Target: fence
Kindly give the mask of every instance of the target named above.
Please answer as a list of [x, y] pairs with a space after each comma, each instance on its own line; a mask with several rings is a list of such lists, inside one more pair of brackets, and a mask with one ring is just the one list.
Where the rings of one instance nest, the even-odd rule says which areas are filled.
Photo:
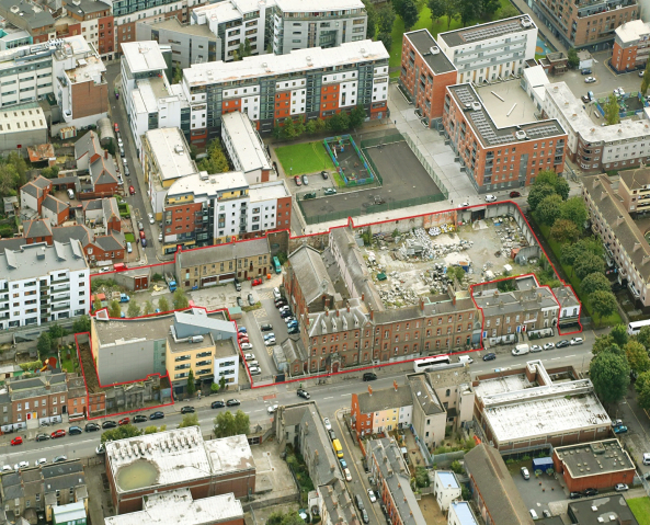
[[443, 198], [436, 200], [444, 200], [448, 198], [449, 193], [447, 189], [442, 182], [427, 159], [420, 151], [413, 141], [407, 132], [404, 137], [408, 145], [412, 151], [418, 159], [424, 168], [431, 177], [434, 182], [442, 192]]
[[399, 133], [395, 133], [395, 134], [372, 138], [366, 139], [360, 142], [362, 149], [394, 143], [404, 141], [404, 137]]

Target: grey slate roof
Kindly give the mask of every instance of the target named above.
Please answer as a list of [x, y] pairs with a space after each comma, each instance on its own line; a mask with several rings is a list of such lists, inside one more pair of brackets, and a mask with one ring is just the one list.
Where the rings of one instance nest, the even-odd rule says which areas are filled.
[[107, 158], [101, 157], [91, 163], [89, 171], [93, 185], [108, 184], [117, 184], [118, 180], [115, 165], [113, 160], [110, 156]]
[[[12, 378], [5, 380], [8, 388], [10, 397], [14, 401], [47, 395], [49, 394], [66, 392], [67, 388], [66, 377], [65, 373], [50, 373], [46, 372], [38, 376], [31, 378], [24, 379], [18, 378]], [[49, 382], [49, 388], [45, 387]]]
[[34, 220], [26, 221], [23, 226], [24, 230], [24, 238], [36, 238], [49, 237], [53, 235], [52, 229], [48, 222], [42, 219], [36, 219]]
[[53, 240], [63, 243], [68, 242], [72, 239], [75, 239], [79, 241], [83, 247], [87, 246], [92, 240], [92, 232], [84, 225], [73, 225], [75, 226], [58, 227], [53, 229]]
[[335, 291], [319, 252], [315, 249], [307, 245], [303, 245], [291, 254], [288, 258], [305, 300], [308, 305], [325, 294], [334, 295]]
[[548, 287], [540, 287], [534, 290], [530, 290], [522, 291], [518, 290], [502, 293], [495, 289], [489, 289], [482, 286], [480, 297], [477, 292], [473, 295], [476, 303], [483, 311], [485, 318], [497, 315], [522, 313], [538, 311], [543, 308], [548, 308], [559, 307], [558, 303], [551, 292]]
[[475, 485], [491, 517], [492, 523], [506, 523], [514, 525], [530, 525], [534, 523], [500, 454], [494, 447], [482, 443], [478, 445], [465, 455], [465, 463], [468, 473], [474, 480]]
[[409, 385], [398, 386], [397, 392], [393, 387], [375, 390], [370, 395], [369, 391], [358, 394], [358, 401], [360, 412], [366, 414], [396, 408], [411, 406], [413, 405], [413, 398], [410, 386]]
[[558, 287], [552, 289], [559, 302], [561, 307], [563, 308], [579, 306], [580, 304], [572, 290], [570, 286], [566, 285], [567, 286]]
[[617, 197], [606, 175], [596, 175], [589, 177], [585, 177], [583, 183], [583, 191], [589, 194], [597, 211], [608, 226], [635, 267], [640, 277], [646, 282], [650, 281], [650, 247], [638, 227], [629, 215], [622, 203]]
[[178, 257], [180, 260], [180, 268], [188, 268], [221, 262], [235, 260], [235, 253], [234, 244], [223, 244], [209, 247], [190, 250], [183, 250]]
[[11, 281], [38, 277], [46, 275], [50, 272], [67, 269], [73, 271], [88, 269], [81, 245], [78, 240], [73, 240], [65, 244], [54, 241], [53, 246], [48, 246], [43, 243], [38, 243], [21, 246], [19, 250], [12, 250], [5, 248], [4, 252], [0, 254], [0, 274]]
[[103, 200], [105, 199], [91, 199], [93, 200], [84, 201], [83, 206], [84, 212], [90, 210], [94, 210], [103, 209]]
[[103, 11], [110, 10], [110, 6], [102, 1], [96, 0], [74, 0], [74, 4], [72, 0], [63, 0], [63, 5], [67, 11], [71, 11], [80, 14], [86, 15]]
[[52, 181], [40, 175], [35, 179], [28, 182], [21, 187], [21, 191], [23, 191], [32, 196], [37, 198], [42, 196], [44, 189], [48, 187]]
[[[30, 30], [52, 25], [54, 24], [54, 19], [48, 10], [38, 6], [38, 10], [33, 7], [37, 4], [19, 1], [21, 0], [0, 0], [0, 13], [6, 18], [8, 14], [12, 14], [12, 19], [18, 19], [23, 23], [25, 28]], [[13, 8], [17, 9], [17, 11], [11, 9]]]
[[120, 215], [119, 208], [116, 197], [111, 197], [109, 198], [103, 198], [100, 202], [104, 217], [106, 221], [110, 221], [113, 216], [120, 219]]
[[93, 131], [90, 131], [82, 136], [75, 144], [75, 156], [77, 160], [86, 154], [88, 154], [91, 159], [93, 155], [102, 156], [102, 150], [98, 134]]
[[61, 212], [69, 208], [69, 205], [49, 194], [44, 200], [42, 206], [47, 209], [52, 211], [58, 215]]
[[120, 232], [116, 232], [111, 230], [111, 231], [108, 235], [97, 237], [95, 239], [95, 243], [104, 251], [115, 251], [119, 250], [124, 249], [125, 245], [125, 239], [124, 234]]
[[628, 170], [620, 171], [619, 176], [630, 190], [639, 189], [650, 184], [650, 168], [646, 167], [637, 168]]
[[328, 334], [363, 328], [369, 320], [368, 314], [364, 305], [359, 299], [351, 299], [349, 303], [356, 303], [350, 306], [349, 313], [345, 307], [327, 312], [318, 312], [313, 314], [309, 314], [309, 337]]
[[413, 399], [413, 404], [419, 404], [426, 415], [434, 415], [444, 412], [445, 410], [436, 393], [430, 385], [426, 374], [423, 373], [419, 374], [413, 374], [408, 376], [409, 384]]
[[355, 507], [350, 493], [342, 480], [336, 479], [324, 485], [319, 486], [318, 490], [323, 500], [323, 503], [328, 512], [331, 524], [359, 525], [360, 521], [356, 514]]

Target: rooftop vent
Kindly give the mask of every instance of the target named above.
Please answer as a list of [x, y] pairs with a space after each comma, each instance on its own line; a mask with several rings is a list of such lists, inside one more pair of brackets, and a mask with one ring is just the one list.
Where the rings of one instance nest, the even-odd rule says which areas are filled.
[[472, 105], [469, 103], [465, 103], [464, 106], [464, 110], [466, 111], [472, 109]]
[[429, 49], [429, 50], [432, 55], [436, 55], [440, 53], [440, 51], [439, 47], [435, 46], [431, 46]]
[[472, 102], [472, 110], [479, 111], [477, 110], [481, 110], [481, 104], [478, 102]]
[[525, 131], [523, 130], [517, 130], [515, 133], [515, 135], [516, 139], [521, 140], [525, 140], [527, 137], [527, 135]]
[[533, 26], [533, 23], [529, 17], [524, 17], [523, 19], [522, 17], [521, 23], [522, 27], [527, 28], [529, 28]]
[[13, 13], [17, 13], [21, 10], [20, 9], [17, 5], [13, 5], [12, 7], [11, 5], [10, 11]]

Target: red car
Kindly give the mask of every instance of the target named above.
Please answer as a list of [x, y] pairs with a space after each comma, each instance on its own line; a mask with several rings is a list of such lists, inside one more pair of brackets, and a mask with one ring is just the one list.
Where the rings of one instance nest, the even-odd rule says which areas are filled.
[[120, 426], [125, 425], [130, 423], [130, 418], [128, 417], [124, 417], [126, 418], [123, 418], [118, 421], [118, 425]]
[[239, 332], [238, 335], [238, 339], [248, 338], [248, 334], [245, 332]]
[[297, 186], [301, 186], [302, 185], [302, 181], [300, 177], [301, 176], [296, 175], [294, 178], [294, 180]]
[[57, 430], [51, 433], [51, 438], [53, 439], [62, 437], [66, 436], [66, 431], [62, 429], [58, 430]]
[[134, 186], [130, 185], [132, 186], [129, 186], [129, 191], [130, 195], [135, 195], [136, 192]]
[[115, 133], [118, 133], [119, 131], [119, 125], [116, 123], [114, 123], [114, 129]]
[[23, 438], [20, 436], [15, 436], [10, 442], [11, 445], [13, 446], [23, 444]]
[[240, 338], [238, 342], [241, 344], [247, 343], [251, 343], [250, 342], [248, 337], [243, 337], [245, 338]]
[[262, 278], [257, 278], [252, 281], [252, 287], [257, 286], [262, 284]]
[[516, 191], [513, 191], [509, 193], [510, 198], [520, 197], [521, 196], [520, 192]]

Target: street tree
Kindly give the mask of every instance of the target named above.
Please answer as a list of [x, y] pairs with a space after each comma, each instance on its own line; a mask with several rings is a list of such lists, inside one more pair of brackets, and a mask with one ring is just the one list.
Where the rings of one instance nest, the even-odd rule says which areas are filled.
[[408, 31], [416, 24], [419, 18], [419, 10], [415, 0], [401, 0], [400, 5], [400, 16], [404, 23], [405, 30]]
[[561, 212], [562, 198], [553, 192], [553, 194], [546, 197], [538, 204], [535, 210], [535, 215], [538, 221], [542, 224], [551, 227], [560, 216]]
[[351, 111], [349, 116], [350, 128], [356, 128], [360, 127], [364, 123], [366, 116], [366, 112], [362, 105], [356, 105]]
[[235, 426], [236, 433], [246, 435], [250, 433], [250, 420], [248, 414], [247, 414], [241, 410], [237, 410], [234, 418]]
[[548, 184], [537, 185], [536, 183], [529, 192], [527, 200], [530, 209], [533, 213], [537, 207], [545, 198], [556, 194], [554, 187]]
[[619, 110], [620, 112], [619, 104], [616, 97], [612, 93], [608, 98], [604, 108], [605, 114], [605, 120], [607, 125], [612, 125], [620, 123], [620, 117]]
[[641, 92], [644, 96], [646, 94], [648, 89], [650, 86], [650, 68], [648, 67], [647, 66], [644, 72], [641, 84]]
[[627, 344], [630, 339], [629, 335], [628, 335], [626, 326], [622, 324], [618, 324], [612, 328], [609, 334], [615, 344], [622, 348]]
[[193, 397], [196, 391], [196, 386], [194, 374], [192, 369], [190, 368], [188, 375], [187, 382], [187, 393], [189, 397]]
[[592, 354], [595, 356], [604, 351], [610, 350], [612, 346], [616, 344], [613, 338], [610, 334], [602, 334], [604, 335], [597, 336], [592, 347]]
[[639, 333], [636, 337], [637, 341], [644, 345], [645, 348], [650, 351], [650, 326], [646, 326], [641, 328]]
[[587, 275], [581, 282], [580, 287], [581, 291], [587, 295], [591, 295], [593, 293], [597, 291], [611, 291], [611, 284], [607, 278], [603, 273], [598, 272]]
[[576, 196], [570, 198], [561, 204], [561, 217], [571, 221], [575, 224], [580, 231], [584, 230], [584, 224], [589, 216], [584, 202], [581, 197]]
[[178, 428], [181, 428], [193, 426], [199, 426], [199, 419], [197, 414], [193, 413], [194, 414], [185, 414], [182, 419], [181, 423], [178, 426]]
[[550, 230], [550, 238], [561, 244], [569, 243], [573, 243], [577, 241], [580, 235], [578, 228], [574, 223], [566, 219], [561, 218], [556, 220]]
[[601, 291], [599, 290], [590, 295], [590, 299], [593, 312], [598, 315], [601, 320], [613, 314], [617, 311], [617, 304], [616, 297], [610, 291]]
[[380, 33], [384, 33], [391, 34], [392, 30], [396, 17], [395, 12], [391, 3], [387, 3], [377, 11], [377, 23]]
[[555, 190], [557, 194], [561, 196], [563, 200], [567, 200], [569, 195], [570, 188], [569, 184], [567, 180], [563, 178], [559, 178], [555, 186]]
[[631, 369], [639, 374], [641, 374], [650, 370], [650, 357], [648, 356], [648, 352], [642, 344], [635, 341], [629, 341], [625, 346], [625, 351], [628, 362]]
[[612, 352], [606, 350], [596, 355], [592, 360], [589, 367], [590, 377], [596, 393], [602, 402], [606, 404], [610, 404], [618, 402], [625, 396], [630, 380], [630, 368], [625, 355]]
[[604, 259], [588, 252], [582, 255], [579, 259], [575, 261], [574, 267], [575, 275], [582, 280], [589, 274], [597, 272], [604, 273], [605, 267]]
[[640, 407], [645, 410], [650, 410], [650, 371], [646, 371], [638, 376], [635, 385], [635, 390], [637, 394], [637, 401]]
[[105, 443], [108, 441], [116, 441], [122, 439], [133, 437], [141, 435], [141, 431], [136, 427], [132, 424], [126, 424], [113, 429], [108, 430], [102, 433], [101, 438], [101, 443]]
[[580, 61], [576, 50], [574, 47], [570, 47], [572, 48], [569, 48], [567, 56], [568, 60], [568, 66], [573, 69], [576, 69], [579, 65]]
[[235, 419], [231, 411], [225, 411], [219, 413], [216, 417], [214, 421], [214, 433], [216, 438], [228, 437], [236, 434], [235, 427]]

